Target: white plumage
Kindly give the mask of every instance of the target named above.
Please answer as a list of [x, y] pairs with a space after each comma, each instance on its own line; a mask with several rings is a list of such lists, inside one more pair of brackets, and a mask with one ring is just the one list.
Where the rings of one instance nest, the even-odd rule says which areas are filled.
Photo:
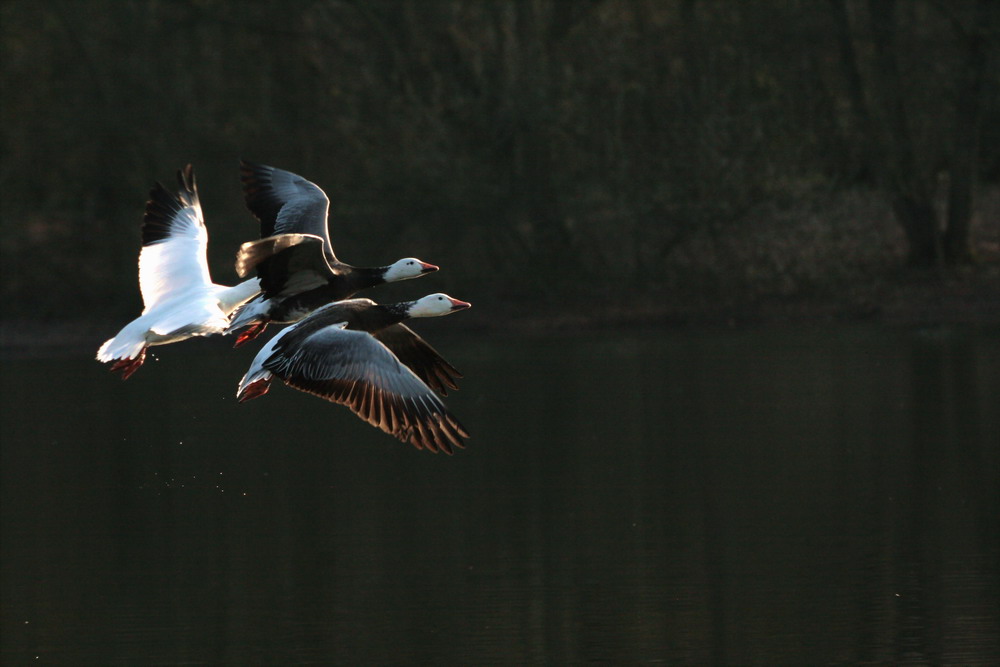
[[188, 165], [183, 171], [178, 171], [179, 193], [175, 196], [158, 183], [151, 191], [144, 218], [142, 232], [143, 245], [139, 258], [139, 280], [144, 306], [141, 316], [129, 323], [114, 337], [103, 344], [97, 352], [97, 361], [114, 362], [111, 371], [122, 371], [122, 379], [127, 379], [143, 364], [146, 347], [176, 342], [195, 336], [221, 334], [228, 326], [230, 316], [235, 309], [259, 293], [258, 280], [251, 279], [232, 287], [212, 283], [207, 261], [208, 234], [198, 196], [192, 166]]

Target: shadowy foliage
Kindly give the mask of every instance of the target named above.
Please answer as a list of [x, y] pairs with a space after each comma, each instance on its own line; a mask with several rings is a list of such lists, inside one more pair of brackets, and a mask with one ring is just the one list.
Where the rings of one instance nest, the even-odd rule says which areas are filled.
[[[145, 194], [154, 178], [172, 185], [172, 170], [194, 162], [210, 231], [210, 259], [217, 281], [231, 283], [233, 251], [257, 229], [242, 205], [236, 165], [240, 156], [297, 171], [330, 194], [333, 237], [344, 260], [368, 265], [412, 254], [445, 267], [433, 286], [466, 298], [570, 302], [626, 291], [639, 299], [685, 283], [707, 297], [740, 281], [758, 281], [764, 291], [786, 294], [789, 266], [808, 264], [822, 239], [846, 237], [836, 215], [797, 221], [781, 211], [815, 210], [840, 192], [878, 190], [889, 205], [870, 210], [887, 219], [893, 211], [915, 264], [970, 261], [974, 252], [976, 184], [1000, 176], [996, 64], [997, 14], [995, 3], [869, 0], [726, 2], [714, 0], [607, 0], [226, 2], [222, 0], [107, 0], [35, 2], [11, 0], [0, 5], [2, 109], [0, 131], [5, 314], [40, 317], [134, 311], [138, 230]], [[779, 244], [788, 261], [749, 271], [748, 257], [773, 254], [777, 234], [799, 241]], [[891, 248], [877, 242], [860, 255], [898, 261]]]

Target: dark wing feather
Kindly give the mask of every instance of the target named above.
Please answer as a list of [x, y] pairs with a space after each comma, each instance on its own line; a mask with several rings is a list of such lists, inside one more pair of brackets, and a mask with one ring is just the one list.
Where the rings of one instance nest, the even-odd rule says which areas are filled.
[[405, 366], [381, 343], [365, 332], [344, 329], [343, 322], [318, 329], [295, 344], [280, 345], [263, 366], [290, 386], [345, 406], [370, 424], [418, 448], [452, 453], [454, 447], [464, 447], [464, 438], [470, 437], [468, 432], [424, 382]]
[[405, 365], [409, 368], [425, 383], [443, 396], [447, 396], [447, 389], [458, 390], [456, 380], [463, 377], [459, 371], [442, 357], [438, 352], [408, 327], [402, 324], [396, 324], [372, 334], [380, 341]]
[[263, 293], [269, 298], [280, 295], [298, 294], [327, 284], [331, 276], [340, 274], [340, 269], [331, 267], [323, 253], [323, 240], [317, 236], [304, 234], [282, 234], [242, 244], [237, 254], [236, 270], [239, 277], [246, 277], [252, 269], [256, 269]]
[[182, 210], [183, 206], [172, 193], [167, 190], [161, 183], [156, 182], [150, 191], [141, 230], [142, 246], [148, 246], [169, 238], [176, 213]]
[[188, 164], [184, 170], [178, 170], [177, 175], [180, 190], [176, 196], [167, 190], [161, 183], [157, 182], [150, 191], [142, 224], [142, 245], [145, 247], [165, 240], [176, 234], [178, 228], [190, 226], [204, 226], [192, 165]]
[[324, 252], [332, 264], [336, 261], [328, 231], [328, 218], [329, 200], [322, 189], [302, 177], [291, 172], [242, 160], [240, 172], [246, 206], [260, 222], [262, 238], [285, 233], [297, 233], [314, 235], [324, 239]]

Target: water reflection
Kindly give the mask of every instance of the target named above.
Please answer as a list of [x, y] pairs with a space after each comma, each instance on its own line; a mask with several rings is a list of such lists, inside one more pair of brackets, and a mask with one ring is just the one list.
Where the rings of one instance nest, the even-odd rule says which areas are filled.
[[88, 357], [5, 361], [3, 377], [3, 661], [98, 662], [563, 664], [593, 660], [620, 663], [998, 662], [998, 578], [998, 413], [992, 406], [1000, 392], [1000, 343], [995, 335], [964, 330], [900, 331], [839, 329], [701, 334], [618, 333], [578, 339], [484, 340], [433, 338], [468, 378], [448, 403], [474, 433], [468, 450], [447, 458], [415, 452], [320, 400], [277, 387], [264, 399], [237, 406], [232, 395], [249, 356], [208, 340], [156, 351], [159, 358], [123, 385]]

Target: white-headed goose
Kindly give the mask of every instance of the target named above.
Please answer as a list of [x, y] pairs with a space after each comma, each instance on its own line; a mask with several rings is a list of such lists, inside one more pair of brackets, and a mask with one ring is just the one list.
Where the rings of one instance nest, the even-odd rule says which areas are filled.
[[139, 257], [139, 280], [144, 306], [141, 316], [129, 323], [113, 338], [105, 342], [98, 351], [97, 359], [102, 362], [114, 362], [110, 370], [121, 372], [123, 380], [128, 378], [143, 364], [147, 347], [180, 341], [191, 337], [224, 333], [233, 310], [260, 292], [258, 282], [253, 278], [233, 287], [214, 284], [211, 279], [206, 256], [208, 237], [191, 164], [182, 171], [178, 171], [179, 193], [175, 196], [159, 183], [151, 190], [142, 225], [142, 247]]
[[290, 386], [346, 406], [370, 424], [418, 448], [451, 453], [453, 446], [461, 448], [468, 433], [430, 387], [456, 386], [453, 381], [458, 372], [412, 331], [399, 323], [409, 318], [439, 316], [470, 307], [468, 303], [440, 294], [432, 294], [416, 301], [379, 305], [368, 299], [354, 299], [331, 303], [316, 310], [308, 317], [280, 332], [259, 351], [239, 385], [236, 397], [243, 402], [267, 393], [273, 376]]
[[261, 239], [243, 244], [237, 254], [236, 271], [243, 278], [255, 269], [260, 279], [262, 294], [239, 310], [232, 319], [229, 332], [250, 326], [237, 337], [235, 345], [239, 346], [259, 335], [271, 321], [285, 323], [296, 322], [323, 304], [348, 298], [361, 290], [384, 283], [414, 278], [439, 269], [416, 258], [404, 258], [390, 265], [370, 268], [353, 267], [338, 260], [331, 245], [328, 230], [329, 199], [320, 187], [293, 173], [243, 160], [241, 164], [241, 177], [246, 205], [260, 222]]

